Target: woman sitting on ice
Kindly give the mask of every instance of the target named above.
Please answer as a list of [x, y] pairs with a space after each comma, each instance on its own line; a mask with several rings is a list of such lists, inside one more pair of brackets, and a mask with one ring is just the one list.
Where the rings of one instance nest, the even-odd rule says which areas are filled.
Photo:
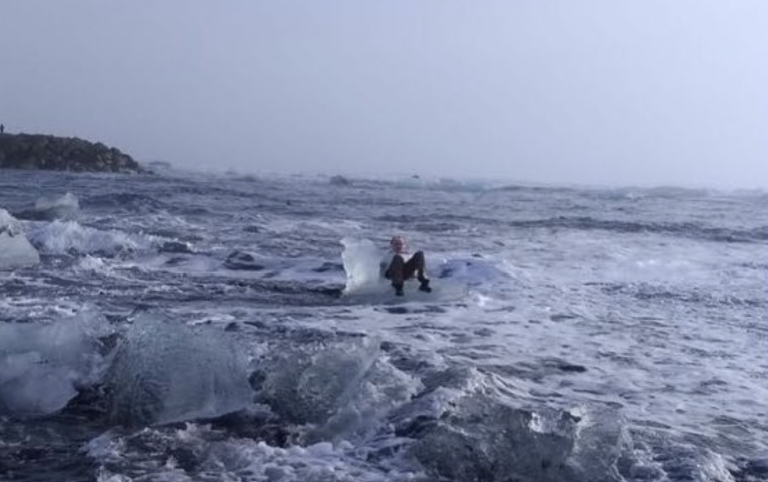
[[420, 283], [419, 290], [426, 292], [432, 291], [429, 285], [429, 280], [425, 274], [425, 259], [422, 251], [418, 251], [406, 261], [405, 258], [406, 254], [406, 245], [404, 237], [395, 235], [390, 241], [391, 257], [389, 253], [382, 262], [382, 271], [384, 276], [390, 280], [397, 296], [404, 296], [403, 288], [405, 280], [411, 279], [415, 275]]

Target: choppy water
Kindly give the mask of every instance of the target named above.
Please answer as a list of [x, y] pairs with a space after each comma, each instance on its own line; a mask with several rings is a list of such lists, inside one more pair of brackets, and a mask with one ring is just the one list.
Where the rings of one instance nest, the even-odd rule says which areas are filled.
[[[514, 186], [417, 180], [332, 182], [324, 177], [267, 178], [166, 173], [154, 177], [1, 171], [0, 206], [20, 221], [17, 226], [40, 254], [39, 266], [0, 269], [0, 480], [184, 481], [189, 480], [295, 481], [389, 481], [412, 480], [501, 481], [768, 481], [768, 249], [767, 195], [760, 192], [729, 193], [678, 189], [587, 189]], [[436, 290], [432, 297], [346, 294], [341, 242], [372, 241], [383, 246], [394, 231], [405, 234], [412, 248], [426, 250]], [[0, 258], [20, 256], [0, 244]]]

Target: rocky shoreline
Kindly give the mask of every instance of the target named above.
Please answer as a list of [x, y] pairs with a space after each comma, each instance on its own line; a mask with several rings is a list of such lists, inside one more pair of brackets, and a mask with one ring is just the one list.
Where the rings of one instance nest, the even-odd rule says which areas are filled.
[[130, 156], [113, 147], [109, 147], [99, 142], [94, 143], [75, 137], [60, 137], [48, 135], [30, 134], [0, 134], [0, 168], [15, 169], [67, 171], [82, 172], [100, 172], [143, 173], [148, 171], [141, 166]]

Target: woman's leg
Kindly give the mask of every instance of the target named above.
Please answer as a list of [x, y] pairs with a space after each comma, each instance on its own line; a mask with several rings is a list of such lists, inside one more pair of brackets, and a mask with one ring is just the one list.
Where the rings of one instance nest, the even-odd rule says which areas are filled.
[[404, 280], [407, 279], [406, 273], [406, 264], [402, 256], [395, 254], [393, 257], [389, 267], [386, 272], [386, 277], [391, 280], [391, 283], [393, 287], [402, 289]]
[[405, 263], [403, 271], [404, 279], [409, 279], [416, 273], [417, 278], [422, 284], [422, 286], [428, 286], [428, 280], [426, 274], [425, 257], [422, 251], [418, 251]]

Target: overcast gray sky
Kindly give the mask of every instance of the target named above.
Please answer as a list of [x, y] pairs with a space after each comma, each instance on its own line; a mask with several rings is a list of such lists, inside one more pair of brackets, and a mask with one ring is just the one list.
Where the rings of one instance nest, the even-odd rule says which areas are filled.
[[166, 160], [178, 166], [252, 172], [320, 172], [358, 175], [414, 173], [431, 176], [499, 178], [538, 182], [613, 185], [673, 185], [753, 188], [768, 186], [768, 0], [428, 0], [344, 1], [160, 0], [0, 0], [0, 119], [8, 130], [77, 136], [114, 145], [141, 160]]

